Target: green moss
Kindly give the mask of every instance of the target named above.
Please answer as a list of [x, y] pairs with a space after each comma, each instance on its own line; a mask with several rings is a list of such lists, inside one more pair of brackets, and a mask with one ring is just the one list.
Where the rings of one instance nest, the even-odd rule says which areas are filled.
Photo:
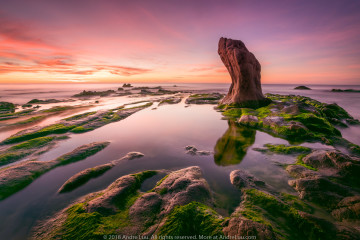
[[3, 120], [15, 118], [26, 115], [36, 110], [33, 109], [27, 109], [22, 111], [10, 113], [0, 113], [0, 121]]
[[[243, 112], [241, 108], [231, 108], [229, 109], [224, 111], [223, 114], [225, 116], [233, 118], [237, 118], [242, 115]], [[248, 114], [243, 114], [246, 115], [250, 115]]]
[[49, 135], [52, 134], [58, 134], [65, 133], [76, 127], [77, 126], [67, 126], [63, 124], [54, 124], [47, 127], [41, 129], [37, 131], [14, 136], [8, 138], [3, 141], [3, 143], [7, 144], [20, 142], [31, 139]]
[[286, 154], [303, 153], [307, 153], [311, 152], [311, 149], [307, 147], [301, 146], [287, 146], [283, 144], [266, 144], [263, 146], [267, 147], [268, 150], [275, 153]]
[[293, 195], [286, 193], [281, 193], [280, 196], [282, 200], [291, 206], [298, 210], [306, 212], [311, 213], [313, 212], [313, 208], [311, 207], [307, 204], [301, 200], [300, 200], [298, 196]]
[[32, 117], [28, 119], [21, 121], [15, 123], [14, 125], [20, 125], [27, 124], [40, 121], [44, 119], [47, 116], [41, 116], [43, 115], [39, 116]]
[[90, 156], [95, 154], [103, 149], [109, 145], [109, 142], [102, 142], [91, 146], [87, 146], [87, 145], [80, 150], [75, 149], [74, 151], [64, 155], [63, 155], [55, 160], [59, 163], [56, 165], [63, 165], [82, 160]]
[[305, 125], [308, 129], [316, 133], [324, 134], [325, 136], [328, 135], [332, 135], [341, 136], [341, 135], [340, 131], [333, 127], [328, 121], [328, 120], [322, 117], [317, 116], [312, 113], [302, 113], [300, 114], [295, 116], [291, 118], [291, 120], [295, 120], [300, 122]]
[[[45, 173], [58, 166], [67, 164], [84, 159], [96, 153], [107, 146], [110, 142], [102, 142], [92, 146], [85, 145], [81, 147], [81, 150], [77, 149], [58, 158], [58, 159], [46, 162], [39, 162], [35, 168], [30, 165], [30, 168], [25, 163], [18, 168], [16, 166], [12, 167], [15, 168], [14, 172], [19, 173], [20, 171], [20, 175], [14, 175], [5, 179], [1, 182], [0, 193], [0, 199], [3, 199], [9, 196], [25, 187], [31, 183], [35, 179]], [[12, 171], [8, 168], [9, 169], [2, 169], [1, 171]]]
[[13, 146], [8, 150], [13, 150], [28, 149], [32, 149], [36, 148], [41, 147], [47, 144], [55, 139], [55, 137], [40, 137], [38, 138], [32, 139], [14, 146]]
[[[309, 219], [302, 217], [297, 209], [292, 206], [281, 201], [273, 196], [255, 189], [245, 189], [246, 196], [243, 204], [245, 208], [245, 214], [250, 217], [251, 220], [266, 224], [270, 223], [275, 232], [276, 232], [286, 239], [325, 239], [331, 235], [321, 226]], [[289, 195], [284, 198], [290, 199]]]
[[162, 182], [170, 176], [168, 174], [165, 176], [157, 182], [155, 187], [159, 186], [159, 184], [160, 186]]
[[95, 234], [96, 230], [96, 226], [100, 223], [101, 219], [101, 215], [97, 212], [91, 213], [86, 213], [83, 203], [79, 203], [74, 205], [67, 210], [68, 215], [63, 227], [61, 234], [61, 238], [65, 240], [69, 239], [96, 239], [97, 234]]
[[207, 206], [203, 204], [197, 202], [193, 202], [183, 206], [178, 206], [174, 208], [167, 218], [166, 221], [159, 231], [159, 235], [166, 236], [191, 236], [197, 234], [209, 236], [224, 236], [222, 230], [222, 226], [223, 218], [219, 217], [214, 211]]
[[71, 132], [76, 133], [81, 133], [93, 130], [93, 128], [86, 128], [82, 126], [77, 126], [79, 127], [76, 127], [70, 130]]
[[53, 108], [43, 110], [42, 112], [49, 113], [55, 112], [59, 112], [67, 110], [74, 109], [74, 107], [72, 106], [54, 106], [56, 107], [51, 107]]
[[301, 154], [303, 155], [299, 155], [295, 164], [298, 165], [300, 165], [314, 171], [317, 171], [318, 169], [308, 165], [303, 162], [302, 159], [307, 155], [305, 154]]
[[138, 191], [142, 182], [147, 178], [156, 174], [156, 171], [147, 171], [131, 175], [140, 181], [136, 183], [130, 191], [126, 192], [121, 200], [121, 204], [117, 203], [118, 211], [114, 214], [107, 215], [96, 212], [90, 213], [86, 212], [85, 209], [86, 202], [73, 205], [67, 211], [67, 218], [62, 226], [56, 230], [56, 235], [61, 235], [62, 239], [102, 239], [103, 235], [116, 234], [124, 228], [129, 226], [132, 224], [129, 217], [129, 209], [141, 195]]
[[77, 178], [70, 182], [66, 182], [59, 192], [61, 193], [70, 191], [84, 184], [90, 180], [91, 178], [95, 178], [101, 175], [112, 168], [114, 166], [109, 164], [110, 165], [107, 165], [96, 167], [89, 169], [89, 171], [80, 176], [77, 177]]
[[167, 188], [164, 188], [160, 189], [158, 193], [161, 195], [165, 195], [168, 191], [168, 189]]
[[93, 112], [89, 112], [76, 115], [66, 118], [63, 120], [69, 121], [76, 120], [88, 117], [88, 116], [93, 115], [98, 112], [94, 111]]
[[0, 166], [13, 162], [14, 162], [28, 155], [30, 153], [24, 152], [18, 151], [20, 152], [7, 152], [0, 154]]
[[137, 180], [137, 182], [141, 184], [142, 182], [148, 178], [149, 178], [157, 174], [157, 171], [147, 170], [149, 171], [145, 171], [135, 174], [131, 175], [134, 176]]

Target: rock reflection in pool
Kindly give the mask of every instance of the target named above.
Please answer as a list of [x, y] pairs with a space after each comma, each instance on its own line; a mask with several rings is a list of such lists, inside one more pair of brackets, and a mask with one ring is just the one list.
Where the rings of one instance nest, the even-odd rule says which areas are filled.
[[246, 154], [248, 148], [253, 144], [255, 140], [256, 130], [243, 126], [238, 125], [236, 122], [229, 120], [228, 123], [229, 127], [222, 137], [218, 139], [214, 149], [214, 159], [216, 164], [220, 166], [234, 165], [240, 163]]

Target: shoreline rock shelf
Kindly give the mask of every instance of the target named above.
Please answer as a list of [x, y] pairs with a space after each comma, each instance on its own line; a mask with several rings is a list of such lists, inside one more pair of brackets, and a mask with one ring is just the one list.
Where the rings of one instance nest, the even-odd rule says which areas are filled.
[[336, 104], [326, 104], [307, 97], [291, 95], [287, 95], [267, 94], [266, 96], [273, 101], [270, 105], [255, 109], [234, 107], [230, 105], [219, 105], [219, 108], [223, 115], [231, 119], [235, 119], [241, 125], [258, 129], [276, 136], [287, 139], [292, 142], [317, 141], [330, 145], [343, 145], [355, 154], [360, 154], [360, 147], [342, 138], [340, 131], [335, 126], [346, 127], [353, 124], [359, 124], [359, 121], [351, 116], [342, 108]]

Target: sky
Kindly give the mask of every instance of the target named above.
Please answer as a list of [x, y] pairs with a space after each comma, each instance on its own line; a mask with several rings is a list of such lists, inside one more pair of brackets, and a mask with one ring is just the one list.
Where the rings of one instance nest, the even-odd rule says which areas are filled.
[[92, 83], [145, 82], [159, 82], [180, 83], [185, 82], [208, 83], [229, 83], [231, 79], [217, 52], [219, 38], [224, 37], [242, 40], [259, 61], [262, 67], [261, 80], [263, 84], [360, 84], [360, 0], [314, 0], [310, 1], [296, 0], [269, 1], [251, 0], [87, 0], [68, 1], [64, 0], [0, 0], [0, 83], [45, 83], [88, 82]]

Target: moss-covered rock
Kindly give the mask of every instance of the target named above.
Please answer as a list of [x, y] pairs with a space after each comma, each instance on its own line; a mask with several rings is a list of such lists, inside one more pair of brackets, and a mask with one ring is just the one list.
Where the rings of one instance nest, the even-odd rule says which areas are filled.
[[0, 114], [9, 113], [13, 113], [15, 110], [15, 105], [13, 103], [7, 102], [0, 102]]
[[46, 146], [51, 147], [49, 146], [55, 139], [55, 137], [41, 137], [33, 139], [32, 139], [22, 143], [13, 146], [5, 150], [0, 153], [0, 166], [17, 161], [25, 157], [35, 153], [38, 153], [44, 149], [42, 148]]
[[16, 165], [6, 168], [0, 170], [0, 199], [3, 199], [9, 196], [25, 187], [38, 177], [43, 174], [58, 166], [63, 165], [82, 160], [90, 156], [95, 154], [109, 145], [109, 142], [97, 142], [81, 146], [73, 150], [72, 152], [65, 154], [54, 160], [48, 161], [26, 161]]
[[264, 147], [266, 148], [254, 148], [254, 150], [262, 152], [270, 152], [280, 154], [298, 154], [302, 153], [302, 154], [311, 152], [311, 149], [307, 147], [301, 146], [292, 146], [281, 144], [265, 144]]
[[195, 94], [191, 95], [186, 99], [186, 103], [189, 104], [217, 104], [224, 96], [223, 94], [215, 93], [209, 93], [211, 94], [206, 93], [208, 94]]
[[340, 131], [334, 126], [346, 126], [357, 121], [352, 117], [342, 108], [336, 104], [326, 104], [307, 97], [291, 95], [287, 95], [267, 94], [267, 97], [272, 100], [272, 103], [266, 106], [255, 109], [243, 108], [234, 105], [220, 106], [218, 107], [225, 117], [237, 120], [239, 124], [258, 129], [288, 140], [292, 142], [319, 141], [329, 145], [338, 144], [342, 144], [342, 139]]
[[179, 236], [186, 236], [201, 235], [214, 237], [217, 236], [224, 236], [222, 229], [222, 223], [224, 219], [209, 207], [203, 204], [195, 202], [192, 202], [186, 205], [175, 207], [172, 211], [167, 217], [165, 222], [157, 232], [157, 234], [164, 236], [172, 237]]

